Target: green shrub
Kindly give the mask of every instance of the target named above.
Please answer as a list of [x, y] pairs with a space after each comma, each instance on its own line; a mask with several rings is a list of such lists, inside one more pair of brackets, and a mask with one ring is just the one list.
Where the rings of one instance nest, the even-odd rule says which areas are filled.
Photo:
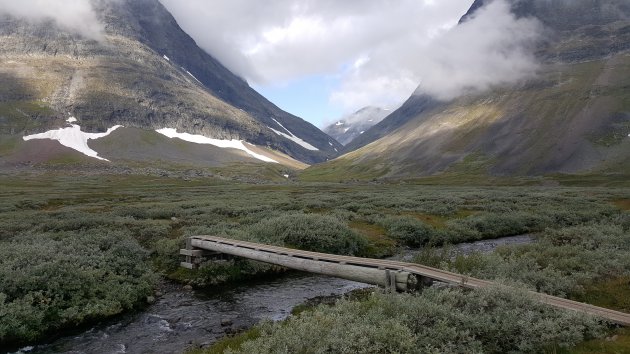
[[320, 252], [353, 255], [362, 253], [367, 246], [365, 239], [355, 233], [343, 222], [336, 218], [329, 216], [314, 214], [291, 213], [285, 215], [261, 221], [250, 228], [251, 233], [255, 239], [261, 242], [271, 244], [280, 244], [305, 250]]
[[428, 241], [435, 241], [441, 238], [441, 233], [432, 227], [414, 218], [404, 216], [406, 217], [400, 217], [388, 218], [382, 222], [384, 226], [387, 230], [388, 236], [400, 242], [404, 245], [411, 247], [420, 247], [430, 242]]
[[457, 243], [465, 241], [474, 240], [503, 237], [523, 234], [542, 230], [550, 224], [549, 219], [543, 216], [525, 212], [509, 212], [507, 213], [494, 214], [488, 213], [473, 215], [463, 219], [455, 219], [447, 222], [449, 229], [451, 243]]
[[342, 299], [335, 307], [321, 306], [311, 312], [306, 312], [280, 323], [267, 323], [261, 326], [260, 338], [241, 344], [239, 352], [246, 353], [474, 353], [536, 353], [544, 351], [551, 343], [565, 348], [602, 333], [603, 326], [592, 318], [569, 311], [559, 311], [535, 301], [522, 292], [501, 287], [470, 291], [429, 288], [420, 295], [386, 294], [376, 293], [365, 301], [355, 302]]
[[87, 234], [67, 233], [54, 238], [49, 235], [31, 235], [0, 244], [0, 342], [10, 343], [36, 339], [51, 331], [75, 326], [84, 322], [119, 314], [142, 302], [152, 291], [155, 279], [146, 263], [147, 253], [134, 241], [120, 233], [101, 230], [94, 230]]

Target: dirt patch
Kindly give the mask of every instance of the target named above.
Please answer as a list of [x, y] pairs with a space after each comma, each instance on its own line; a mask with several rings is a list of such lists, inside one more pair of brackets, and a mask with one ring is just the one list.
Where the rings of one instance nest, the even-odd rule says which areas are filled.
[[350, 221], [349, 227], [366, 238], [368, 242], [368, 256], [379, 258], [392, 255], [396, 245], [395, 241], [386, 236], [386, 231], [382, 226], [359, 220]]
[[630, 276], [626, 276], [624, 277], [616, 277], [608, 279], [604, 279], [585, 285], [583, 293], [577, 296], [577, 300], [583, 302], [603, 307], [625, 312], [630, 312]]
[[613, 200], [613, 204], [619, 208], [626, 211], [630, 211], [630, 199], [623, 199], [614, 201]]
[[477, 211], [467, 210], [460, 210], [453, 215], [447, 216], [441, 216], [422, 213], [416, 212], [402, 212], [401, 215], [411, 216], [423, 222], [436, 228], [441, 229], [446, 228], [446, 222], [453, 219], [461, 219], [478, 213]]

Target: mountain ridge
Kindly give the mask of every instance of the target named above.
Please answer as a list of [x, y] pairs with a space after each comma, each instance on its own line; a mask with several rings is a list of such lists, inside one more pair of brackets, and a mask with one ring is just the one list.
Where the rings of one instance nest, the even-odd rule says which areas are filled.
[[391, 113], [391, 110], [372, 106], [366, 106], [351, 114], [345, 116], [323, 129], [325, 133], [334, 138], [343, 145], [346, 146], [369, 129], [380, 122]]
[[[368, 131], [348, 147], [351, 151], [333, 161], [307, 170], [304, 176], [322, 176], [326, 178], [404, 178], [453, 173], [478, 173], [496, 175], [543, 175], [557, 173], [615, 173], [630, 174], [630, 137], [630, 107], [628, 82], [630, 75], [630, 8], [615, 0], [578, 0], [584, 7], [575, 7], [575, 3], [530, 0], [514, 2], [518, 16], [533, 15], [552, 25], [546, 27], [547, 35], [539, 45], [536, 54], [541, 66], [537, 77], [506, 86], [499, 86], [485, 92], [467, 94], [448, 102], [435, 102], [427, 106], [431, 100], [415, 94], [396, 112]], [[483, 1], [477, 0], [462, 21], [473, 15]], [[592, 15], [592, 4], [600, 4], [604, 9], [596, 16]], [[572, 6], [571, 17], [561, 18], [566, 6]], [[609, 5], [624, 11], [610, 17]], [[552, 20], [560, 18], [555, 26]]]
[[[324, 161], [338, 155], [334, 149], [342, 146], [308, 122], [281, 110], [252, 89], [243, 79], [233, 74], [210, 55], [199, 48], [191, 37], [184, 32], [166, 9], [156, 0], [94, 0], [93, 4], [105, 28], [105, 39], [100, 42], [83, 38], [55, 27], [51, 22], [35, 23], [6, 16], [0, 17], [0, 78], [5, 85], [0, 91], [0, 134], [31, 134], [62, 126], [70, 115], [79, 118], [82, 128], [89, 132], [104, 131], [114, 125], [147, 129], [175, 128], [180, 131], [222, 139], [237, 139], [277, 150], [307, 163]], [[276, 132], [273, 129], [306, 142], [301, 144]], [[318, 150], [304, 148], [307, 143]]]

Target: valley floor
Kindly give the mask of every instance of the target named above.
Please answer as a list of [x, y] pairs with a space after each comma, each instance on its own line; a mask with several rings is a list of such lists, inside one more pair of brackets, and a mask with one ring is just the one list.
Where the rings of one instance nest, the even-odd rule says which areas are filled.
[[[630, 215], [628, 211], [630, 188], [515, 186], [496, 187], [432, 186], [413, 184], [319, 184], [313, 183], [243, 184], [208, 178], [184, 179], [162, 177], [106, 175], [78, 176], [20, 174], [0, 177], [0, 320], [0, 348], [41, 341], [55, 333], [144, 307], [152, 298], [159, 279], [164, 277], [199, 288], [275, 274], [283, 270], [251, 261], [237, 260], [205, 265], [195, 272], [179, 268], [178, 250], [186, 236], [207, 234], [325, 252], [384, 258], [404, 247], [421, 249], [414, 260], [420, 263], [630, 312]], [[230, 338], [232, 350], [247, 352], [293, 352], [304, 347], [309, 352], [619, 352], [629, 351], [628, 333], [594, 319], [537, 305], [520, 292], [501, 288], [470, 292], [436, 287], [414, 295], [373, 293], [354, 300], [342, 300], [335, 306], [318, 306], [281, 322], [261, 324], [241, 337]], [[527, 245], [505, 246], [490, 254], [457, 255], [448, 251], [448, 244], [533, 233], [537, 242]]]

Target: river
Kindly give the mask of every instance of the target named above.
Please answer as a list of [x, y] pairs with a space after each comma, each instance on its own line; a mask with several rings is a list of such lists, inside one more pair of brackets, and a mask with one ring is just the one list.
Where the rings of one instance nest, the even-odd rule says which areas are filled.
[[[187, 348], [198, 346], [206, 346], [227, 335], [249, 327], [263, 320], [282, 320], [289, 316], [293, 307], [313, 298], [324, 296], [341, 295], [370, 285], [329, 277], [299, 273], [290, 273], [270, 280], [245, 283], [239, 286], [223, 287], [212, 290], [186, 290], [180, 285], [168, 282], [163, 283], [160, 290], [162, 294], [155, 303], [140, 313], [130, 314], [92, 328], [79, 334], [66, 336], [47, 344], [24, 348], [16, 353], [42, 354], [61, 353], [92, 354], [137, 353], [180, 353]], [[532, 236], [527, 235], [467, 243], [452, 246], [454, 251], [466, 254], [472, 252], [490, 252], [500, 245], [523, 244], [533, 242]], [[418, 251], [411, 250], [403, 253], [398, 259], [410, 260]]]

